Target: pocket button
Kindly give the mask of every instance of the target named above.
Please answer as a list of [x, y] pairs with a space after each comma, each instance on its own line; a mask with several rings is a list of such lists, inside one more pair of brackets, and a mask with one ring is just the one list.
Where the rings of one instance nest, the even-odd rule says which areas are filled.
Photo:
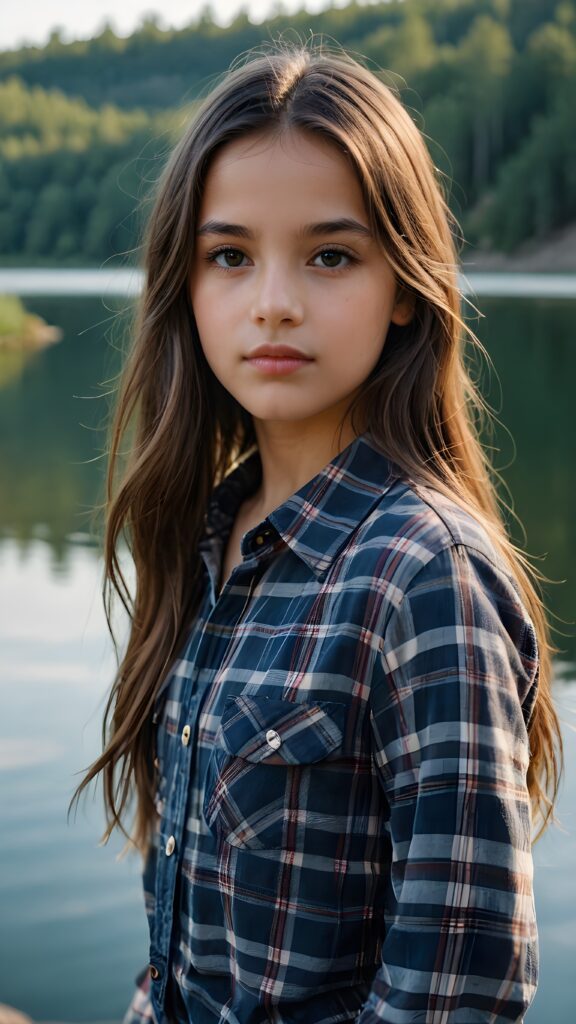
[[274, 729], [269, 729], [266, 734], [266, 738], [267, 742], [271, 748], [275, 750], [278, 749], [282, 742], [282, 740], [278, 733]]

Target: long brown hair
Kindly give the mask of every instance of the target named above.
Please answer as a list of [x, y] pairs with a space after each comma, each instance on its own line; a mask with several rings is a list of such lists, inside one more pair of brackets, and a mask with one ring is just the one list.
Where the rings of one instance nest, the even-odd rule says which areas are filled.
[[[171, 157], [160, 180], [145, 237], [145, 282], [135, 325], [133, 345], [123, 373], [110, 440], [106, 513], [104, 601], [110, 626], [112, 597], [118, 594], [130, 613], [130, 636], [104, 712], [103, 752], [87, 771], [72, 800], [101, 772], [107, 816], [106, 839], [117, 825], [145, 852], [154, 819], [154, 771], [151, 752], [151, 718], [155, 697], [191, 625], [200, 600], [201, 577], [198, 545], [211, 490], [256, 440], [251, 417], [220, 384], [204, 359], [189, 295], [197, 216], [211, 158], [224, 144], [248, 133], [279, 132], [294, 128], [319, 134], [346, 151], [361, 185], [370, 222], [400, 285], [415, 295], [415, 316], [407, 327], [391, 325], [379, 361], [350, 412], [362, 411], [366, 427], [386, 454], [415, 481], [432, 486], [468, 509], [484, 526], [512, 574], [535, 627], [539, 650], [539, 691], [529, 726], [530, 751], [528, 786], [542, 832], [551, 817], [562, 764], [562, 741], [551, 694], [552, 656], [558, 649], [551, 642], [538, 581], [545, 578], [507, 536], [492, 468], [479, 439], [480, 425], [490, 413], [466, 366], [464, 343], [487, 355], [462, 316], [454, 221], [421, 133], [395, 93], [381, 77], [340, 48], [310, 41], [266, 43], [234, 64], [202, 102]], [[118, 554], [126, 539], [135, 565], [136, 589], [131, 599]], [[124, 823], [134, 795], [137, 802], [129, 834]], [[127, 458], [120, 449], [129, 440]]]

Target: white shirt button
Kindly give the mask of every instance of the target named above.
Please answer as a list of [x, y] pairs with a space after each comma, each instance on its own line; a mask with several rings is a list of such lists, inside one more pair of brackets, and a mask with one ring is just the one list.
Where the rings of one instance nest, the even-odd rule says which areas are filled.
[[171, 835], [168, 839], [166, 844], [165, 851], [166, 856], [171, 856], [175, 849], [176, 843], [174, 836]]
[[266, 734], [266, 740], [270, 747], [274, 749], [278, 749], [282, 742], [281, 738], [277, 732], [273, 729], [269, 729]]
[[191, 733], [190, 727], [187, 723], [183, 728], [181, 736], [181, 741], [183, 746], [185, 747], [188, 745]]

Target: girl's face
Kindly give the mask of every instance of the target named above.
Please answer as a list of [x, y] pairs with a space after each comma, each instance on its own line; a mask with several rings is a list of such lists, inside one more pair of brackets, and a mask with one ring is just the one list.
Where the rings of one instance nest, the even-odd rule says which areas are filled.
[[406, 324], [412, 316], [412, 303], [405, 294], [398, 295], [393, 272], [371, 232], [359, 183], [344, 153], [328, 140], [298, 130], [277, 138], [255, 134], [229, 143], [215, 155], [208, 173], [197, 224], [196, 247], [190, 283], [192, 305], [203, 351], [217, 379], [257, 421], [289, 423], [331, 429], [337, 427], [345, 408], [377, 363], [390, 323]]

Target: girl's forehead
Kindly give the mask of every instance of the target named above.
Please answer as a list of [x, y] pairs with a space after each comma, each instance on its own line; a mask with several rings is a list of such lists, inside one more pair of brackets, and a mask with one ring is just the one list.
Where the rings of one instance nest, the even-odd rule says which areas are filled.
[[272, 203], [292, 201], [302, 206], [310, 202], [330, 207], [335, 203], [343, 205], [340, 216], [364, 214], [364, 203], [359, 180], [348, 156], [334, 141], [300, 130], [291, 130], [280, 135], [261, 134], [233, 140], [222, 147], [211, 161], [205, 183], [202, 206], [211, 208], [224, 202], [242, 208], [262, 208], [268, 200]]
[[222, 163], [250, 158], [265, 158], [267, 154], [270, 159], [279, 158], [283, 155], [292, 160], [307, 163], [314, 162], [329, 164], [338, 156], [343, 156], [344, 151], [336, 142], [317, 132], [296, 127], [280, 130], [251, 132], [246, 135], [227, 142], [219, 149], [216, 159]]

